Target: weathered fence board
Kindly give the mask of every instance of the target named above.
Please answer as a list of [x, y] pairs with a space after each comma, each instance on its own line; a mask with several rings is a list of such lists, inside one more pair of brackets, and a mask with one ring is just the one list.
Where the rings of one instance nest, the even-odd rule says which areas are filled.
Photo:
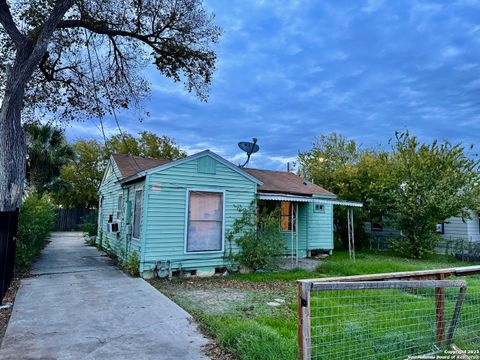
[[83, 218], [92, 214], [96, 214], [96, 209], [70, 208], [56, 208], [56, 212], [55, 231], [78, 231]]

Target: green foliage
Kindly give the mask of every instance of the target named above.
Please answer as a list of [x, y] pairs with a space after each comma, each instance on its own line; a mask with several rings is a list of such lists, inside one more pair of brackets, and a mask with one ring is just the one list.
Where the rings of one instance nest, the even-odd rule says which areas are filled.
[[398, 241], [393, 242], [393, 248], [402, 255], [414, 258], [421, 258], [433, 251], [438, 239], [436, 232], [436, 224], [444, 222], [447, 218], [455, 216], [469, 218], [469, 209], [476, 209], [480, 207], [480, 178], [478, 170], [479, 162], [467, 156], [462, 145], [453, 145], [448, 142], [439, 143], [435, 141], [431, 144], [421, 144], [415, 136], [411, 136], [406, 132], [396, 134], [387, 165], [388, 170], [379, 182], [381, 194], [383, 213], [403, 234], [402, 238]]
[[187, 156], [186, 152], [180, 149], [175, 140], [165, 135], [161, 136], [147, 131], [142, 131], [138, 133], [139, 137], [136, 137], [131, 134], [125, 133], [114, 135], [107, 141], [106, 147], [109, 154], [127, 154], [145, 157], [173, 160], [181, 159]]
[[103, 232], [101, 229], [98, 234], [97, 248], [100, 250], [103, 250]]
[[[376, 181], [382, 174], [381, 159], [385, 157], [385, 153], [359, 148], [355, 141], [346, 139], [344, 136], [334, 133], [327, 135], [321, 135], [313, 144], [310, 150], [300, 153], [298, 157], [300, 166], [307, 178], [312, 180], [317, 184], [334, 193], [341, 199], [362, 202], [365, 206], [362, 212], [355, 209], [355, 237], [357, 246], [362, 244], [365, 240], [362, 223], [370, 218], [370, 206], [372, 202], [368, 200], [376, 195]], [[335, 236], [335, 242], [344, 248], [348, 247], [348, 233], [346, 208], [340, 207], [335, 207], [334, 219], [336, 231]]]
[[125, 267], [126, 271], [132, 276], [139, 276], [140, 260], [140, 259], [139, 255], [137, 251], [133, 251], [128, 257]]
[[241, 216], [235, 221], [227, 235], [227, 238], [231, 245], [234, 241], [238, 246], [241, 252], [229, 255], [241, 265], [254, 271], [267, 269], [271, 269], [275, 267], [274, 261], [276, 257], [282, 255], [285, 247], [279, 224], [279, 213], [278, 209], [272, 212], [263, 211], [257, 214], [256, 208], [254, 202], [248, 207], [238, 207]]
[[[362, 202], [365, 206], [362, 213], [355, 213], [356, 244], [361, 244], [364, 238], [362, 221], [384, 222], [389, 226], [402, 231], [403, 237], [392, 242], [392, 247], [400, 254], [414, 258], [425, 257], [433, 250], [438, 238], [435, 231], [436, 224], [441, 223], [450, 217], [458, 216], [468, 218], [468, 209], [480, 209], [480, 180], [478, 168], [479, 162], [466, 154], [465, 149], [460, 145], [453, 145], [447, 142], [440, 143], [435, 141], [431, 144], [421, 144], [416, 137], [406, 133], [396, 133], [390, 152], [359, 149], [354, 142], [336, 134], [322, 135], [313, 145], [312, 149], [299, 155], [299, 162], [307, 177], [312, 178], [314, 182], [337, 194], [339, 198]], [[336, 241], [345, 244], [347, 231], [345, 209], [336, 208], [334, 219], [336, 227]]]
[[92, 212], [85, 216], [81, 219], [82, 223], [79, 226], [80, 230], [87, 233], [89, 236], [93, 236], [97, 235], [98, 228], [97, 213], [92, 211]]
[[127, 133], [114, 135], [107, 141], [106, 146], [95, 140], [79, 140], [73, 144], [74, 157], [72, 161], [61, 168], [60, 174], [51, 191], [55, 203], [64, 207], [85, 208], [96, 208], [99, 202], [98, 193], [98, 188], [101, 182], [110, 155], [116, 153], [175, 160], [185, 157], [186, 153], [178, 147], [174, 140], [166, 136], [160, 136], [143, 130], [137, 137]]
[[55, 210], [47, 197], [41, 197], [33, 193], [25, 199], [20, 210], [19, 219], [19, 224], [16, 248], [16, 270], [21, 273], [28, 271], [32, 261], [39, 253], [44, 246], [50, 232], [53, 228], [55, 220]]
[[69, 163], [73, 157], [73, 151], [70, 145], [68, 144], [63, 131], [48, 124], [43, 125], [38, 122], [27, 123], [24, 127], [27, 137], [27, 182], [40, 196], [51, 188], [54, 182], [60, 174], [61, 167]]
[[104, 146], [95, 140], [79, 140], [73, 144], [74, 158], [69, 164], [62, 167], [57, 185], [52, 193], [52, 197], [57, 204], [64, 207], [83, 208], [96, 208], [98, 205], [98, 188], [102, 179], [107, 161]]
[[269, 326], [260, 323], [254, 320], [230, 317], [221, 317], [216, 319], [212, 318], [208, 319], [210, 325], [215, 327], [220, 344], [238, 356], [239, 359], [246, 360], [266, 360], [289, 359], [296, 359], [296, 349], [295, 338], [285, 338]]

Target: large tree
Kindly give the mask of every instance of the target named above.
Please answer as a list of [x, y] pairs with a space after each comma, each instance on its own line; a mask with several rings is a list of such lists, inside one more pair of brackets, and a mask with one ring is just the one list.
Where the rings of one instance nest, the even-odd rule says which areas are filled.
[[[323, 187], [334, 193], [341, 199], [362, 202], [365, 207], [360, 211], [356, 211], [355, 218], [355, 231], [356, 243], [360, 245], [365, 238], [363, 230], [363, 222], [370, 217], [371, 209], [375, 209], [376, 202], [371, 200], [376, 198], [376, 182], [382, 171], [381, 160], [385, 155], [384, 153], [362, 148], [353, 140], [348, 139], [341, 134], [333, 133], [319, 136], [314, 142], [311, 149], [299, 154], [299, 164], [306, 177]], [[346, 247], [348, 246], [347, 208], [335, 206], [334, 220], [336, 241]]]
[[73, 119], [79, 116], [100, 116], [113, 112], [115, 108], [129, 107], [148, 93], [148, 84], [139, 71], [149, 63], [153, 62], [159, 72], [175, 81], [184, 81], [187, 91], [193, 91], [202, 99], [206, 98], [216, 59], [212, 46], [218, 39], [221, 30], [213, 24], [213, 17], [207, 14], [200, 0], [48, 0], [14, 1], [0, 0], [0, 91], [2, 98], [0, 115], [0, 212], [14, 211], [19, 206], [25, 177], [26, 149], [25, 137], [22, 127], [22, 112], [33, 108], [55, 113], [59, 119]]
[[106, 152], [104, 146], [95, 140], [79, 140], [73, 144], [74, 158], [69, 164], [62, 167], [56, 186], [50, 194], [56, 204], [60, 205], [67, 208], [96, 208], [98, 205], [98, 188], [102, 179], [106, 164]]
[[113, 135], [104, 145], [95, 140], [78, 140], [72, 145], [74, 152], [74, 159], [61, 168], [60, 175], [51, 188], [51, 195], [56, 204], [66, 207], [87, 208], [96, 208], [98, 204], [98, 188], [102, 179], [109, 156], [113, 153], [136, 155], [163, 159], [176, 160], [186, 156], [185, 152], [179, 148], [173, 139], [166, 136], [161, 136], [148, 132], [140, 132], [140, 137], [135, 137], [128, 133]]
[[128, 133], [122, 133], [114, 135], [106, 141], [106, 149], [108, 154], [120, 153], [160, 159], [177, 160], [187, 156], [186, 152], [180, 149], [175, 140], [167, 136], [163, 135], [160, 136], [154, 133], [146, 131], [140, 131], [137, 137], [136, 137]]
[[25, 127], [27, 138], [27, 182], [34, 191], [41, 195], [48, 190], [48, 189], [60, 174], [60, 169], [71, 161], [74, 155], [72, 147], [68, 144], [63, 131], [48, 124], [32, 123], [28, 123]]
[[378, 204], [384, 214], [394, 226], [401, 230], [403, 235], [401, 239], [394, 243], [395, 248], [404, 255], [412, 257], [423, 257], [434, 249], [437, 240], [436, 225], [451, 217], [469, 218], [469, 210], [476, 210], [480, 208], [480, 187], [479, 160], [468, 156], [462, 145], [435, 141], [430, 144], [421, 143], [417, 137], [404, 133], [396, 133], [387, 164], [387, 170], [377, 184], [381, 194]]

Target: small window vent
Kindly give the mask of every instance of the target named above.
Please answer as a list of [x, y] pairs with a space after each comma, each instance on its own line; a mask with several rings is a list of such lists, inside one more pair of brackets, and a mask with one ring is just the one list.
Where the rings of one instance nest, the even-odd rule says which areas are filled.
[[205, 156], [201, 158], [200, 158], [197, 163], [197, 171], [200, 173], [215, 174], [216, 172], [216, 160], [215, 160], [209, 156]]

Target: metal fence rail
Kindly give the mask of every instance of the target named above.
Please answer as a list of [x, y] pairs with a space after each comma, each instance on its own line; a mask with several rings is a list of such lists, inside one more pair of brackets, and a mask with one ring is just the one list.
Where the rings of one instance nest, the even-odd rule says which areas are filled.
[[[480, 273], [480, 266], [416, 272], [367, 275], [334, 279], [302, 280], [298, 282], [299, 320], [299, 359], [407, 359], [416, 356], [431, 354], [443, 355], [446, 350], [456, 349], [458, 360], [463, 351], [480, 350], [480, 277], [469, 275]], [[454, 275], [459, 276], [468, 275], [459, 280], [437, 280]]]

